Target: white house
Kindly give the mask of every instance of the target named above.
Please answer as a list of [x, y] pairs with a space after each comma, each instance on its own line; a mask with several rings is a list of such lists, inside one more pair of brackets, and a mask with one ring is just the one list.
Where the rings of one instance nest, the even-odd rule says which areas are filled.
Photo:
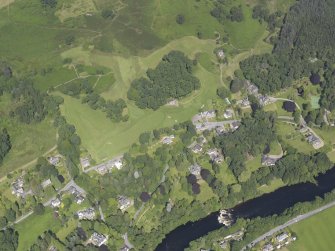
[[99, 247], [106, 243], [107, 243], [108, 238], [109, 237], [102, 234], [95, 232], [94, 232], [90, 238], [90, 240], [89, 241], [94, 245]]
[[60, 206], [61, 204], [61, 203], [60, 199], [57, 198], [51, 201], [51, 206], [54, 208], [56, 208]]

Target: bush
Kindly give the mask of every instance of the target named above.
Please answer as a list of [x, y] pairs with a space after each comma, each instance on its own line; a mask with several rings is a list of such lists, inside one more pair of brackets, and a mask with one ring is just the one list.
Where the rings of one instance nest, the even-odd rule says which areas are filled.
[[230, 89], [232, 93], [236, 93], [240, 91], [244, 85], [243, 81], [239, 79], [236, 79], [232, 80], [230, 85]]
[[229, 89], [228, 91], [225, 87], [221, 87], [217, 89], [217, 94], [220, 98], [224, 99], [230, 97], [230, 94]]
[[315, 73], [314, 73], [310, 76], [310, 80], [313, 85], [316, 85], [320, 83], [321, 79], [319, 74]]
[[176, 18], [176, 22], [181, 25], [185, 22], [185, 18], [182, 14], [178, 14]]
[[296, 106], [294, 102], [290, 101], [284, 101], [283, 105], [283, 109], [287, 111], [288, 112], [294, 112], [296, 110]]
[[151, 196], [146, 192], [142, 192], [140, 196], [140, 199], [144, 202], [146, 202], [150, 200]]
[[113, 10], [109, 9], [106, 9], [102, 11], [101, 16], [105, 19], [113, 19], [115, 16], [115, 14]]
[[34, 211], [37, 215], [41, 215], [44, 214], [45, 210], [45, 208], [43, 204], [41, 203], [39, 203], [35, 206]]
[[237, 7], [238, 6], [235, 6], [230, 9], [230, 17], [231, 21], [234, 21], [239, 22], [243, 21], [244, 17], [243, 15], [243, 11], [241, 6]]

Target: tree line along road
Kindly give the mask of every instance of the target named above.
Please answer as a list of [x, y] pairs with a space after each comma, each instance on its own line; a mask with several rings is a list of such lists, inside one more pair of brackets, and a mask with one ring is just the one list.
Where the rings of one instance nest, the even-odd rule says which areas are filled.
[[241, 249], [241, 251], [246, 251], [244, 250], [250, 249], [258, 243], [265, 239], [286, 228], [296, 223], [308, 218], [325, 210], [334, 206], [335, 206], [335, 200], [325, 205], [307, 213], [302, 215], [299, 215], [296, 217], [281, 225], [274, 228], [262, 235], [257, 238], [250, 243], [246, 246]]

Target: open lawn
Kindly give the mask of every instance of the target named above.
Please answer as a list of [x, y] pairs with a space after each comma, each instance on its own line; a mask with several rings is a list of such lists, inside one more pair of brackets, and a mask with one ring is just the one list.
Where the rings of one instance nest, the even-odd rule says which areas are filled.
[[329, 209], [291, 226], [290, 228], [297, 236], [297, 240], [291, 244], [288, 248], [291, 251], [312, 251], [316, 250], [321, 251], [329, 251], [334, 249], [335, 243], [334, 235], [335, 233], [335, 208], [333, 207]]
[[311, 103], [312, 109], [319, 109], [320, 107], [319, 103], [320, 97], [321, 96], [311, 96]]
[[252, 9], [249, 7], [247, 7], [244, 1], [239, 1], [242, 5], [244, 16], [244, 20], [241, 22], [232, 22], [228, 21], [224, 26], [230, 38], [230, 43], [237, 49], [245, 50], [253, 48], [259, 39], [261, 37], [262, 37], [266, 30], [266, 24], [261, 24], [256, 20], [252, 18]]
[[271, 51], [273, 46], [263, 41], [268, 35], [268, 31], [265, 31], [261, 34], [260, 34], [252, 49], [247, 51], [243, 51], [243, 52], [239, 54], [233, 53], [233, 56], [229, 56], [228, 59], [228, 65], [226, 65], [223, 69], [222, 76], [225, 78], [234, 76], [234, 72], [238, 69], [239, 69], [239, 63], [243, 60], [253, 55], [255, 55], [272, 52]]
[[61, 241], [63, 242], [65, 241], [67, 236], [77, 228], [78, 224], [78, 220], [72, 218], [66, 223], [65, 227], [62, 227], [56, 234], [57, 238]]
[[231, 184], [236, 183], [236, 179], [232, 172], [229, 168], [227, 162], [223, 162], [220, 167], [219, 172], [220, 173], [216, 174], [216, 177], [221, 180], [224, 184]]
[[282, 148], [278, 141], [273, 141], [275, 142], [272, 142], [270, 146], [270, 150], [269, 154], [272, 155], [280, 155], [282, 152]]
[[[224, 26], [218, 22], [215, 18], [209, 14], [213, 7], [212, 3], [208, 1], [181, 0], [171, 0], [167, 1], [161, 0], [154, 0], [154, 15], [152, 20], [151, 27], [160, 38], [164, 40], [170, 40], [191, 35], [195, 36], [199, 31], [203, 38], [213, 38], [216, 32], [223, 34]], [[176, 22], [177, 15], [183, 15], [186, 21], [181, 25]]]
[[335, 129], [334, 127], [331, 127], [323, 129], [317, 128], [313, 128], [314, 131], [324, 140], [326, 144], [329, 144], [331, 146], [335, 145]]
[[255, 171], [262, 166], [261, 163], [261, 155], [259, 155], [245, 162], [246, 169], [242, 173], [239, 177], [239, 181], [242, 182], [247, 181], [250, 177], [251, 173]]
[[65, 67], [55, 67], [50, 72], [43, 75], [39, 74], [35, 76], [34, 81], [34, 86], [38, 89], [43, 91], [47, 91], [50, 87], [54, 87], [77, 77], [74, 70], [73, 69], [69, 69]]
[[327, 154], [327, 155], [330, 160], [335, 163], [335, 150], [332, 151]]
[[265, 184], [259, 187], [258, 186], [258, 190], [262, 192], [263, 193], [269, 193], [274, 191], [279, 188], [284, 186], [285, 185], [283, 181], [279, 178], [274, 178], [276, 179], [273, 179], [269, 185], [267, 185]]
[[15, 229], [19, 232], [19, 245], [17, 251], [26, 251], [28, 246], [29, 247], [37, 240], [38, 236], [42, 234], [46, 231], [51, 230], [56, 233], [61, 227], [60, 221], [54, 218], [52, 210], [49, 207], [43, 215], [37, 215], [33, 214], [25, 220], [21, 222], [17, 225], [15, 225]]
[[210, 55], [207, 53], [199, 53], [196, 57], [198, 61], [204, 68], [210, 72], [218, 72], [219, 68], [219, 66], [217, 60], [214, 60], [212, 55]]
[[276, 130], [279, 136], [281, 136], [284, 141], [291, 146], [295, 148], [298, 152], [307, 153], [314, 151], [314, 149], [310, 143], [309, 145], [303, 134], [296, 130], [295, 126], [292, 125], [284, 122], [279, 121], [277, 124], [277, 130]]

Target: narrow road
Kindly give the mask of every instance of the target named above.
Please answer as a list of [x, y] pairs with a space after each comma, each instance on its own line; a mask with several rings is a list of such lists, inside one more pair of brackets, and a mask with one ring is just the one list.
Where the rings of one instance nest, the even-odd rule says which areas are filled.
[[333, 201], [321, 207], [302, 215], [299, 215], [296, 217], [283, 224], [272, 229], [266, 233], [260, 236], [254, 240], [246, 246], [241, 249], [241, 251], [246, 251], [244, 250], [250, 249], [258, 243], [280, 231], [296, 223], [308, 218], [321, 212], [334, 206], [335, 206], [335, 201]]
[[[67, 190], [72, 186], [76, 188], [76, 190], [83, 194], [86, 194], [86, 191], [80, 187], [75, 183], [73, 179], [71, 179], [63, 188], [58, 191], [58, 193], [63, 192]], [[29, 212], [22, 216], [9, 226], [11, 226], [15, 224], [17, 224], [29, 217], [29, 216], [33, 214], [33, 211], [29, 211]], [[50, 206], [52, 200], [56, 199], [56, 196], [54, 196], [47, 201], [42, 204], [45, 206]], [[3, 230], [7, 228], [5, 227], [1, 229]], [[102, 211], [101, 214], [103, 217]]]
[[[321, 141], [320, 145], [316, 147], [314, 146], [312, 146], [316, 149], [319, 149], [323, 147], [325, 144], [322, 138], [316, 134], [314, 130], [311, 128], [307, 126], [307, 124], [302, 115], [300, 115], [300, 125], [304, 126], [305, 127], [316, 137]], [[288, 99], [284, 98], [277, 98], [269, 97], [275, 101], [281, 100], [282, 101], [287, 101], [294, 102], [296, 106], [299, 110], [301, 110], [300, 105], [299, 107], [298, 103], [293, 100]], [[293, 119], [288, 116], [278, 116], [278, 118], [286, 120], [291, 120]], [[296, 126], [296, 123], [286, 121], [289, 123], [295, 124]]]
[[193, 123], [196, 128], [201, 131], [207, 130], [211, 130], [217, 128], [215, 127], [220, 127], [226, 125], [231, 124], [235, 122], [239, 122], [239, 120], [225, 120], [227, 121], [213, 122], [205, 122]]
[[130, 249], [134, 248], [134, 245], [131, 244], [128, 238], [128, 234], [126, 232], [123, 236], [125, 245]]
[[111, 163], [115, 161], [117, 161], [123, 158], [123, 154], [121, 155], [120, 155], [116, 157], [115, 157], [112, 159], [104, 162], [98, 165], [90, 167], [90, 168], [83, 170], [84, 173], [87, 173], [94, 170], [95, 172], [101, 165], [105, 164], [107, 169], [110, 163]]
[[273, 98], [273, 100], [278, 101], [287, 101], [294, 102], [298, 109], [301, 110], [301, 109], [298, 103], [293, 100], [292, 100], [285, 98]]
[[105, 222], [105, 218], [101, 207], [99, 204], [99, 207], [100, 217], [103, 222]]
[[29, 212], [18, 219], [13, 223], [16, 224], [17, 224], [29, 217], [29, 216], [33, 214], [33, 211], [31, 211]]

